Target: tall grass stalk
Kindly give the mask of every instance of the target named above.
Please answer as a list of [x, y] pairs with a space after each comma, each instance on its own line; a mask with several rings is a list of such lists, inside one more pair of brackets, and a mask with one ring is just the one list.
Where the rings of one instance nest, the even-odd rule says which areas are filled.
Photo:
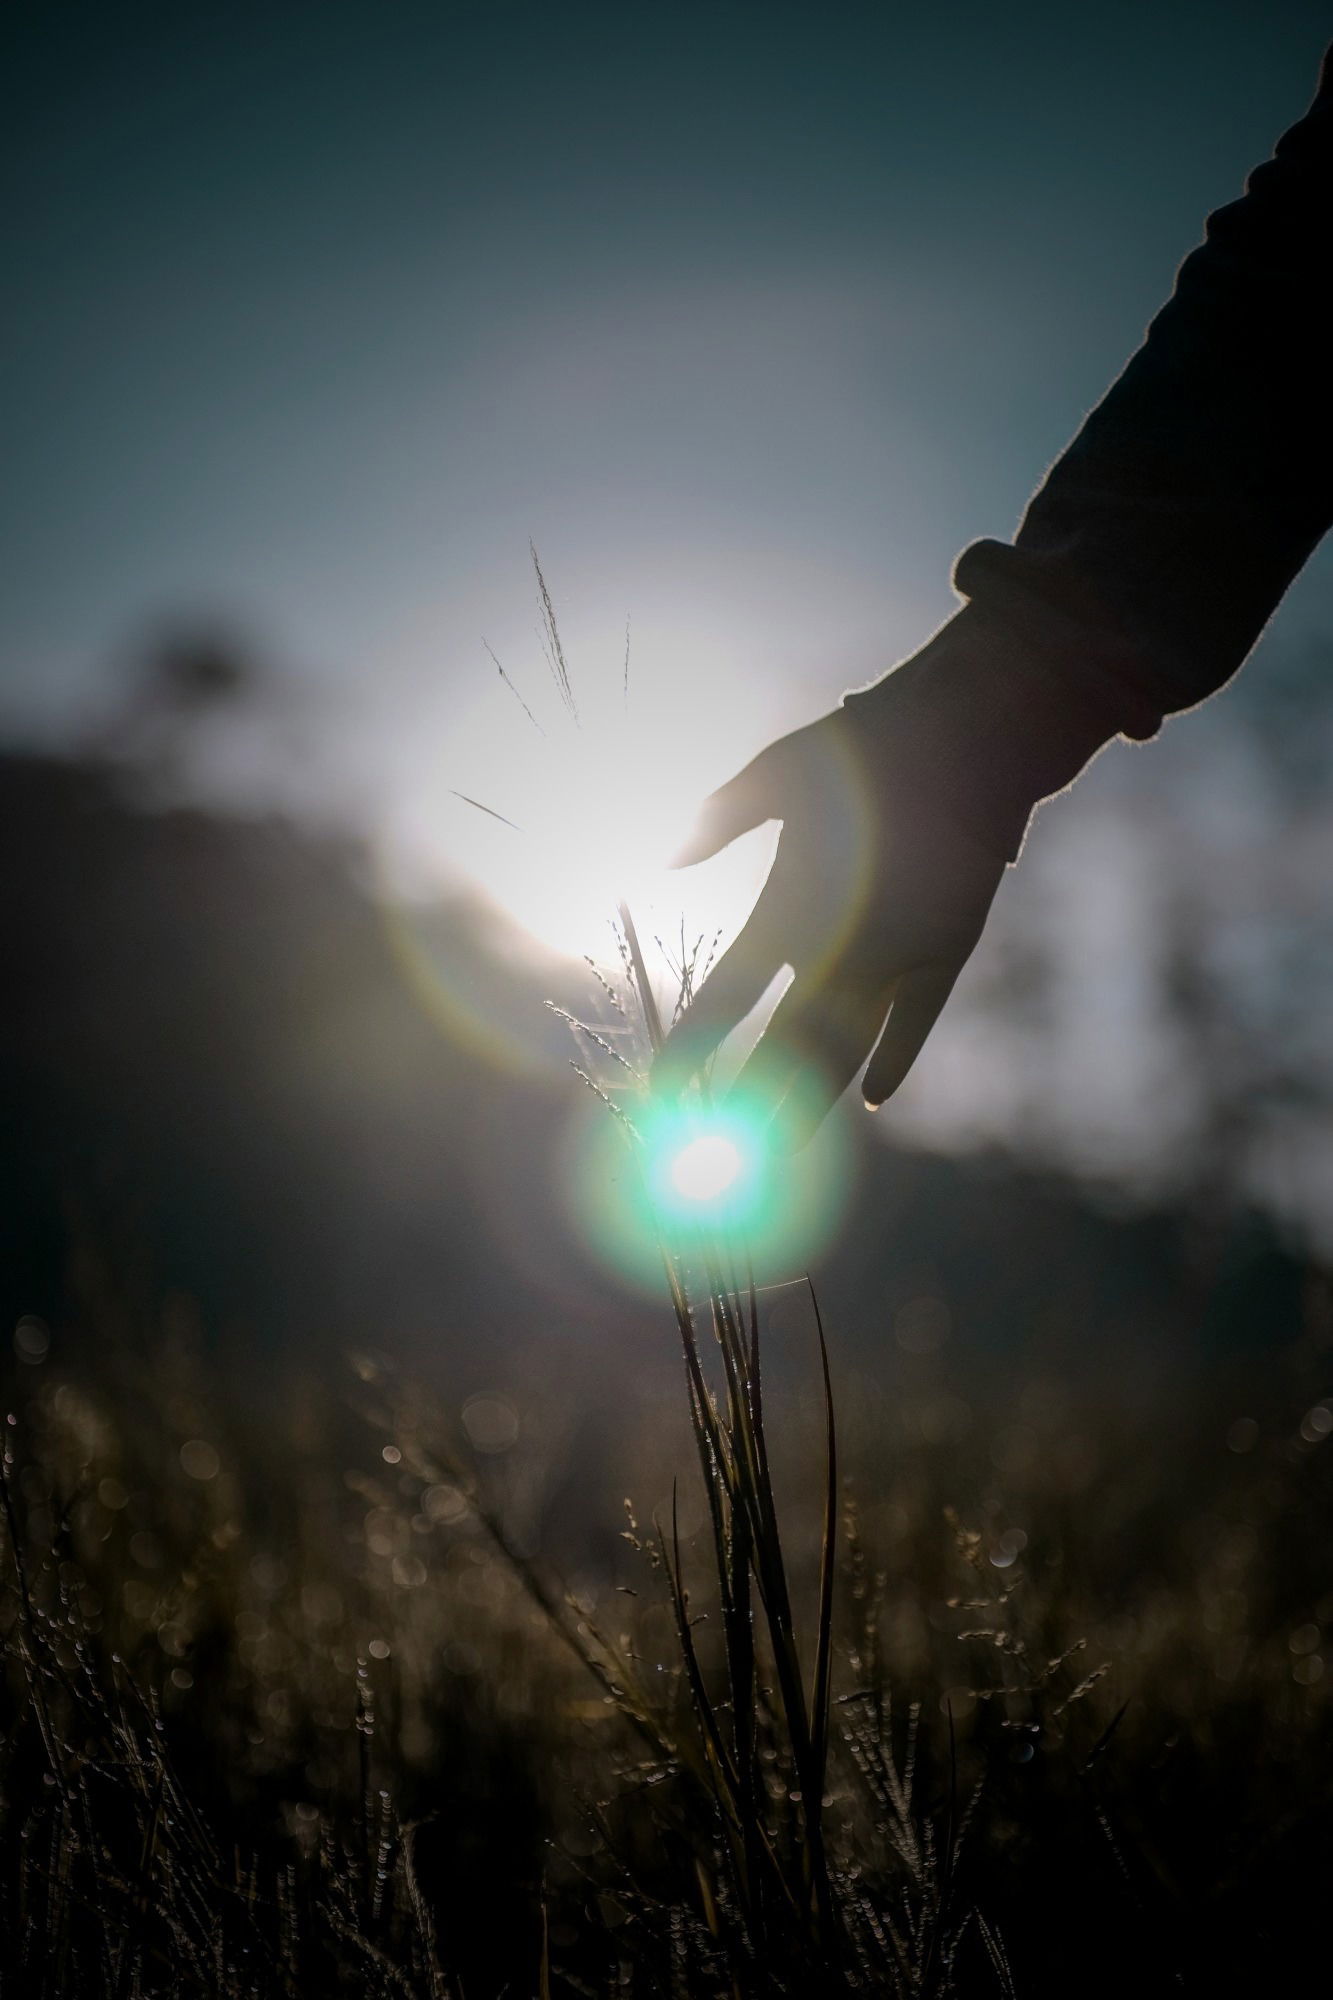
[[[695, 1852], [703, 1918], [726, 1958], [735, 1993], [848, 1991], [865, 1985], [852, 1968], [870, 1972], [865, 1939], [893, 1939], [892, 1960], [881, 1969], [914, 1994], [933, 1994], [946, 1976], [956, 1840], [951, 1822], [940, 1869], [918, 1884], [925, 1892], [903, 1941], [891, 1921], [866, 1923], [865, 1895], [859, 1897], [856, 1950], [847, 1933], [845, 1899], [836, 1889], [824, 1830], [829, 1759], [838, 1501], [837, 1433], [827, 1341], [814, 1284], [806, 1280], [819, 1362], [824, 1428], [823, 1512], [817, 1591], [803, 1639], [785, 1553], [765, 1427], [761, 1319], [754, 1271], [743, 1242], [721, 1222], [682, 1232], [657, 1218], [658, 1248], [683, 1355], [689, 1414], [709, 1527], [710, 1586], [720, 1620], [721, 1660], [711, 1673], [699, 1650], [674, 1488], [669, 1522], [654, 1521], [656, 1554], [666, 1579], [695, 1732], [691, 1771], [703, 1783], [719, 1838]], [[665, 1041], [661, 1015], [634, 915], [624, 899], [617, 906], [626, 996], [601, 981], [622, 1017], [640, 1017], [648, 1068]], [[534, 548], [533, 555], [552, 676], [570, 717], [578, 718], [552, 600]], [[884, 1734], [881, 1702], [873, 1751], [862, 1730], [862, 1747], [911, 1816]], [[675, 1016], [692, 1001], [703, 939], [687, 954], [682, 937]], [[634, 1112], [613, 1101], [634, 1144]], [[705, 1078], [696, 1086], [706, 1107], [710, 1087]], [[641, 1706], [630, 1705], [637, 1727], [645, 1726]], [[573, 1031], [602, 1039], [579, 1022]], [[668, 1731], [648, 1725], [664, 1744]]]

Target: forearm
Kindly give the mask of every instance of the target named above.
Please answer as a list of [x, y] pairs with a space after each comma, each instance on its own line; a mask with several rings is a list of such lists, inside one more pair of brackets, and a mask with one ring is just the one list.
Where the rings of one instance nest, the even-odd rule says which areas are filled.
[[[1202, 700], [1235, 673], [1302, 564], [1333, 520], [1333, 56], [1330, 51], [1312, 109], [1252, 177], [1243, 198], [1216, 213], [1141, 348], [1045, 479], [1012, 546], [984, 540], [960, 557], [954, 581], [970, 604], [953, 623], [968, 633], [937, 650], [942, 676], [934, 698], [965, 704], [994, 731], [994, 752], [964, 804], [1012, 852], [1031, 803], [1068, 783], [1102, 743], [1114, 736], [1149, 737], [1166, 715]], [[963, 653], [989, 656], [985, 675], [964, 668]]]

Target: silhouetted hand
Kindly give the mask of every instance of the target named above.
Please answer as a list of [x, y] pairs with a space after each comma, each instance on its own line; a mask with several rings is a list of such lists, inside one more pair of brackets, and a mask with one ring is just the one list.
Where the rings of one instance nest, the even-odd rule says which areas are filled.
[[676, 859], [677, 867], [699, 862], [766, 820], [783, 822], [776, 859], [748, 922], [670, 1034], [654, 1066], [654, 1087], [677, 1093], [754, 1006], [782, 967], [792, 968], [791, 984], [735, 1085], [774, 1113], [776, 1143], [793, 1150], [803, 1146], [869, 1056], [862, 1092], [872, 1109], [892, 1095], [912, 1067], [983, 927], [1006, 863], [939, 798], [931, 756], [940, 739], [940, 710], [923, 691], [922, 674], [936, 641], [870, 691], [818, 721], [775, 742], [705, 803], [696, 835]]

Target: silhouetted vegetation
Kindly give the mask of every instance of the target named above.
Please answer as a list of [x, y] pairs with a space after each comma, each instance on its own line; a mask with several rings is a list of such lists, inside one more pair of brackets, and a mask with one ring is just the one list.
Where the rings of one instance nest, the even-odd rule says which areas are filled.
[[[1312, 1961], [1329, 1836], [1326, 1552], [1329, 1293], [1317, 1286], [1286, 1354], [1144, 1424], [1040, 1379], [979, 1434], [940, 1360], [941, 1301], [906, 1308], [897, 1327], [915, 1385], [838, 1384], [843, 1412], [826, 1781], [813, 1856], [789, 1714], [762, 1618], [752, 1670], [737, 1662], [737, 1578], [748, 1507], [723, 1524], [728, 1598], [716, 1594], [716, 1531], [683, 1436], [655, 1410], [624, 1408], [614, 1454], [630, 1488], [620, 1555], [595, 1558], [571, 1536], [572, 1581], [543, 1533], [544, 1500], [564, 1469], [553, 1412], [495, 1395], [457, 1402], [371, 1358], [322, 1379], [277, 1365], [268, 1381], [220, 1368], [187, 1301], [171, 1301], [150, 1327], [127, 1324], [91, 1257], [84, 1265], [87, 1359], [67, 1367], [41, 1321], [19, 1322], [5, 1468], [3, 1890], [12, 1991], [27, 1993], [538, 1992], [928, 1992], [1237, 1990]], [[821, 1427], [813, 1353], [809, 1397], [770, 1387], [766, 1409], [803, 1688], [817, 1663]], [[791, 1889], [811, 1867], [828, 1875], [808, 1918]]]

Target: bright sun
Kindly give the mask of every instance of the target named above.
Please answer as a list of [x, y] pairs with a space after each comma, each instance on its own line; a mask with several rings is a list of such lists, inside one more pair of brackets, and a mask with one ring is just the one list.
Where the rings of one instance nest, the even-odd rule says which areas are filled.
[[740, 926], [754, 901], [771, 859], [773, 832], [743, 841], [702, 868], [675, 874], [666, 864], [686, 836], [706, 785], [699, 765], [697, 712], [637, 723], [616, 704], [608, 715], [582, 711], [577, 726], [561, 715], [534, 729], [506, 701], [467, 721], [449, 755], [450, 791], [442, 802], [434, 839], [447, 857], [538, 943], [561, 953], [614, 963], [611, 923], [619, 903], [628, 902], [650, 956], [654, 938], [678, 957], [683, 932], [687, 955], [702, 937], [704, 958], [718, 933], [724, 945]]

